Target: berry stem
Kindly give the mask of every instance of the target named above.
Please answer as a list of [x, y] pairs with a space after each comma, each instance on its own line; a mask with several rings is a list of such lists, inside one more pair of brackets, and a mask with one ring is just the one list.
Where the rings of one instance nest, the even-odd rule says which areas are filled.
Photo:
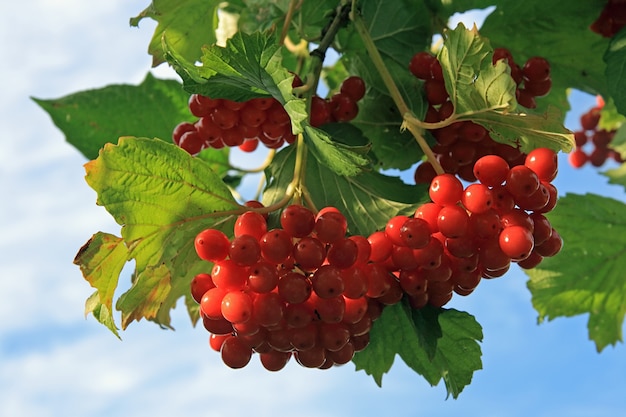
[[288, 8], [283, 25], [280, 36], [279, 44], [283, 45], [287, 36], [288, 32], [294, 13], [297, 8], [301, 6], [303, 0], [291, 0], [289, 4]]
[[404, 100], [398, 88], [386, 66], [374, 42], [369, 33], [364, 21], [360, 15], [352, 12], [351, 17], [356, 29], [364, 43], [369, 56], [380, 75], [403, 119], [403, 127], [409, 130], [435, 170], [438, 174], [442, 174], [444, 171], [423, 136], [424, 127], [422, 122], [414, 115]]

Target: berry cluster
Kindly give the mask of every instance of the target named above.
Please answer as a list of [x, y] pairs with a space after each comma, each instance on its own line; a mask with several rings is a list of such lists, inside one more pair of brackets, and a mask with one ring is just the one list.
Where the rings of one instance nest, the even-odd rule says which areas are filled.
[[[211, 273], [196, 275], [191, 284], [192, 297], [200, 304], [200, 313], [205, 327], [211, 334], [210, 345], [220, 352], [224, 363], [233, 369], [246, 366], [254, 352], [258, 353], [263, 366], [270, 371], [281, 370], [292, 356], [304, 367], [325, 368], [350, 362], [355, 352], [368, 346], [371, 323], [380, 316], [383, 304], [390, 303], [385, 297], [394, 281], [383, 266], [369, 263], [370, 247], [368, 240], [361, 236], [346, 237], [347, 220], [336, 208], [328, 207], [316, 214], [301, 205], [289, 205], [280, 214], [280, 228], [268, 229], [266, 217], [254, 211], [248, 211], [237, 217], [232, 240], [217, 229], [207, 229], [199, 233], [195, 240], [195, 248], [200, 258], [214, 263]], [[395, 295], [392, 302], [400, 301]]]
[[598, 129], [599, 122], [603, 105], [602, 99], [598, 97], [598, 104], [580, 116], [580, 121], [581, 129], [574, 133], [576, 148], [569, 154], [568, 159], [571, 166], [575, 168], [580, 168], [588, 162], [595, 167], [601, 167], [610, 158], [619, 163], [624, 162], [619, 153], [610, 147], [612, 141], [615, 134], [615, 130]]
[[372, 244], [372, 252], [384, 252], [378, 247], [385, 247], [387, 259], [376, 258], [397, 274], [401, 286], [409, 296], [413, 307], [420, 307], [427, 303], [440, 307], [450, 300], [453, 294], [467, 295], [474, 290], [482, 278], [495, 278], [505, 274], [513, 261], [527, 270], [536, 266], [545, 258], [556, 255], [562, 247], [562, 239], [544, 215], [556, 205], [557, 191], [551, 183], [557, 172], [557, 158], [554, 152], [546, 148], [538, 148], [527, 155], [524, 164], [512, 167], [501, 157], [494, 155], [482, 156], [474, 166], [474, 174], [479, 181], [464, 188], [460, 180], [452, 174], [437, 175], [430, 184], [429, 193], [431, 201], [418, 208], [413, 217], [397, 216], [389, 221], [384, 234], [376, 237], [383, 243]]
[[609, 0], [606, 4], [599, 17], [590, 25], [590, 29], [594, 32], [606, 37], [611, 38], [626, 25], [626, 3], [622, 0]]
[[[445, 172], [457, 175], [468, 182], [474, 182], [473, 167], [476, 160], [485, 155], [497, 155], [503, 157], [511, 166], [522, 165], [526, 156], [515, 147], [495, 142], [484, 127], [470, 121], [462, 121], [431, 131], [436, 141], [433, 151]], [[410, 72], [419, 79], [423, 80], [426, 97], [429, 104], [424, 122], [435, 123], [445, 120], [453, 114], [454, 108], [445, 87], [442, 68], [436, 57], [427, 52], [420, 52], [414, 55], [409, 65]], [[544, 58], [532, 57], [521, 67], [515, 63], [509, 51], [503, 48], [496, 48], [493, 55], [493, 63], [504, 58], [511, 69], [511, 75], [517, 85], [516, 95], [519, 104], [528, 108], [536, 107], [535, 97], [546, 95], [551, 88], [550, 65]], [[428, 183], [435, 177], [435, 172], [431, 164], [427, 162], [419, 165], [415, 173], [415, 182], [420, 183]]]
[[[272, 150], [294, 142], [295, 138], [291, 130], [291, 120], [282, 105], [275, 98], [258, 98], [243, 102], [237, 102], [225, 99], [215, 99], [198, 94], [191, 94], [189, 101], [189, 108], [192, 114], [200, 119], [194, 123], [182, 122], [175, 127], [172, 137], [174, 143], [193, 155], [206, 148], [238, 147], [245, 152], [253, 152], [258, 146], [259, 142]], [[316, 95], [312, 97], [310, 123], [314, 127], [333, 122], [347, 122], [355, 118], [358, 112], [357, 102], [365, 95], [365, 84], [361, 78], [353, 76], [343, 81], [339, 92], [326, 100]], [[292, 84], [294, 88], [302, 85], [302, 81], [296, 76]]]
[[[368, 345], [371, 326], [386, 306], [400, 302], [406, 295], [412, 308], [421, 308], [428, 304], [438, 307], [445, 305], [454, 294], [469, 295], [483, 278], [495, 278], [505, 274], [513, 261], [524, 268], [534, 268], [545, 257], [555, 256], [562, 247], [562, 239], [544, 215], [556, 205], [557, 191], [551, 183], [557, 172], [557, 155], [549, 149], [539, 148], [528, 154], [523, 164], [511, 168], [504, 158], [493, 155], [481, 157], [474, 166], [474, 174], [479, 181], [464, 188], [460, 180], [452, 174], [442, 174], [433, 179], [429, 191], [431, 201], [419, 207], [412, 216], [398, 215], [390, 219], [383, 230], [376, 231], [367, 237], [356, 235], [346, 237], [347, 221], [343, 214], [333, 207], [325, 207], [317, 215], [301, 205], [289, 205], [280, 214], [280, 228], [268, 230], [267, 219], [256, 211], [247, 211], [237, 218], [231, 240], [218, 229], [205, 229], [196, 236], [195, 249], [200, 258], [214, 263], [211, 273], [198, 274], [191, 282], [191, 294], [199, 304], [204, 327], [211, 333], [210, 343], [230, 368], [246, 367], [255, 351], [265, 368], [274, 371], [282, 369], [293, 355], [301, 366], [324, 369], [349, 362], [355, 353]], [[250, 207], [263, 207], [258, 203], [249, 203]]]

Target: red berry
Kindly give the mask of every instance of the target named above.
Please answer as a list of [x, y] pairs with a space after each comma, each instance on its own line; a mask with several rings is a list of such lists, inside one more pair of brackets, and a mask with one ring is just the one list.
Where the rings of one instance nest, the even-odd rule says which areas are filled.
[[463, 190], [463, 186], [459, 179], [453, 175], [447, 173], [436, 176], [431, 183], [429, 190], [429, 195], [432, 201], [437, 204], [442, 206], [449, 205], [453, 205], [460, 201]]
[[230, 246], [230, 242], [227, 236], [222, 232], [216, 229], [205, 229], [197, 235], [194, 241], [195, 249], [200, 258], [212, 262], [216, 262], [225, 259], [228, 254]]
[[340, 88], [340, 92], [350, 97], [355, 102], [359, 100], [364, 97], [366, 90], [365, 84], [362, 78], [355, 76], [350, 76], [343, 81]]
[[514, 261], [520, 261], [526, 259], [530, 254], [534, 247], [534, 241], [532, 233], [528, 228], [521, 226], [510, 226], [504, 228], [499, 235], [499, 244], [502, 251]]

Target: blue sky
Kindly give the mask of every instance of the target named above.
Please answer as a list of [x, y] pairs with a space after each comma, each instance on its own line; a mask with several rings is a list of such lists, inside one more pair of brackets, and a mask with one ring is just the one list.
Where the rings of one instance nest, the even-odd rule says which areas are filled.
[[[121, 342], [92, 318], [83, 318], [84, 300], [93, 292], [71, 261], [79, 247], [97, 230], [117, 233], [120, 229], [102, 208], [95, 205], [95, 194], [84, 181], [83, 157], [68, 144], [46, 115], [28, 97], [55, 98], [73, 92], [118, 83], [139, 84], [150, 67], [150, 57], [145, 53], [154, 25], [144, 20], [139, 29], [128, 27], [128, 19], [146, 7], [147, 1], [28, 0], [17, 6], [8, 2], [0, 3], [0, 92], [0, 225], [0, 416], [38, 417], [71, 415], [92, 417], [197, 415], [206, 416], [262, 416], [294, 414], [301, 417], [361, 415], [459, 416], [626, 416], [626, 353], [623, 343], [598, 355], [587, 337], [586, 317], [559, 319], [537, 326], [537, 313], [532, 309], [524, 275], [516, 269], [500, 279], [482, 283], [471, 297], [455, 297], [449, 306], [472, 313], [483, 326], [483, 368], [457, 400], [445, 399], [445, 386], [431, 387], [398, 359], [380, 389], [364, 372], [355, 372], [352, 364], [326, 371], [306, 370], [292, 362], [280, 373], [265, 372], [255, 360], [243, 370], [233, 371], [222, 365], [219, 355], [209, 349], [205, 330], [192, 328], [182, 306], [173, 313], [174, 333], [145, 322], [130, 325]], [[623, 189], [607, 186], [605, 178], [595, 174], [591, 168], [575, 171], [563, 163], [556, 183], [561, 193], [590, 191], [623, 199]], [[594, 98], [580, 94], [574, 96], [574, 110], [568, 118], [568, 126], [576, 130], [578, 114], [594, 104]], [[155, 74], [172, 75], [162, 67]]]

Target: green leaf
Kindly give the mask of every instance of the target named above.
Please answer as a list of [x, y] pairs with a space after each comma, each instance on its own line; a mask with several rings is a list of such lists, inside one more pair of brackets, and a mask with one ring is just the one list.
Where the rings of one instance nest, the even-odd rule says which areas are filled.
[[600, 94], [607, 96], [607, 87], [604, 75], [605, 67], [602, 58], [609, 41], [589, 30], [589, 26], [600, 14], [605, 3], [590, 1], [570, 1], [565, 8], [561, 0], [530, 0], [524, 1], [506, 0], [497, 2], [495, 11], [488, 16], [480, 29], [481, 35], [490, 39], [493, 47], [503, 47], [510, 50], [516, 63], [523, 66], [527, 59], [533, 56], [545, 57], [551, 63], [552, 92], [562, 92], [569, 88], [575, 88], [593, 94]]
[[562, 125], [563, 116], [559, 110], [552, 107], [542, 114], [531, 113], [516, 107], [515, 93], [516, 85], [510, 75], [510, 69], [502, 60], [493, 65], [492, 61], [493, 51], [488, 41], [480, 36], [476, 30], [468, 30], [460, 23], [456, 29], [447, 32], [443, 47], [438, 56], [442, 66], [447, 89], [459, 120], [471, 120], [482, 125], [489, 130], [492, 138], [499, 142], [520, 146], [522, 152], [528, 152], [538, 147], [547, 147], [557, 151], [562, 150], [569, 152], [574, 146], [573, 134]]
[[504, 111], [509, 111], [514, 109], [516, 105], [515, 94], [516, 85], [510, 74], [509, 67], [501, 60], [496, 65], [492, 64], [493, 50], [488, 41], [480, 36], [476, 29], [467, 29], [461, 22], [453, 31], [446, 31], [443, 46], [438, 55], [442, 67], [447, 90], [454, 105], [455, 113], [459, 114], [475, 112], [488, 109]]
[[613, 99], [615, 105], [620, 113], [626, 115], [626, 74], [625, 70], [626, 64], [626, 30], [621, 30], [611, 40], [608, 48], [604, 56], [604, 60], [606, 63], [606, 68], [605, 73], [610, 95]]
[[[412, 56], [417, 52], [429, 47], [432, 40], [432, 24], [430, 12], [423, 1], [413, 0], [397, 0], [392, 2], [381, 0], [364, 0], [359, 3], [360, 13], [365, 21], [366, 26], [383, 58], [386, 62], [393, 62], [403, 68], [407, 68]], [[359, 35], [350, 29], [339, 34], [338, 41], [341, 50], [347, 52], [360, 52], [363, 48]]]
[[[164, 304], [173, 307], [177, 299], [188, 294], [189, 283], [194, 273], [210, 268], [210, 263], [199, 260], [194, 251], [193, 241], [196, 234], [207, 227], [222, 229], [232, 232], [233, 220], [226, 212], [239, 207], [226, 186], [204, 161], [193, 157], [173, 144], [155, 140], [128, 137], [121, 138], [118, 145], [107, 144], [97, 159], [86, 164], [86, 181], [98, 194], [97, 203], [105, 207], [122, 227], [122, 237], [128, 249], [128, 259], [134, 259], [136, 266], [135, 276], [131, 288], [118, 299], [117, 307], [122, 310], [122, 328], [126, 328], [131, 321], [143, 318], [154, 320], [159, 313], [159, 324], [169, 327], [169, 314], [158, 310]], [[107, 255], [99, 250], [92, 255], [82, 255], [81, 263], [90, 263], [95, 258]], [[116, 271], [110, 270], [106, 279], [113, 280]]]
[[[359, 127], [372, 143], [372, 151], [377, 160], [379, 168], [386, 169], [396, 168], [402, 170], [407, 169], [421, 159], [423, 153], [412, 135], [401, 128], [403, 119], [391, 97], [379, 74], [373, 66], [368, 56], [363, 53], [355, 53], [342, 56], [342, 62], [348, 67], [351, 74], [357, 74], [363, 78], [367, 87], [367, 94], [359, 103], [359, 113], [352, 123]], [[422, 116], [426, 113], [427, 103], [423, 95], [422, 85], [406, 68], [387, 58], [386, 65], [402, 95], [405, 102], [416, 116]]]
[[556, 108], [552, 107], [543, 115], [536, 114], [488, 112], [479, 113], [471, 116], [471, 120], [484, 126], [489, 130], [492, 138], [498, 142], [518, 145], [523, 152], [528, 152], [539, 147], [546, 147], [558, 151], [570, 152], [575, 144], [573, 133], [564, 127], [561, 122], [561, 112]]
[[216, 40], [215, 30], [217, 26], [217, 10], [221, 0], [153, 0], [150, 5], [137, 16], [130, 19], [131, 26], [139, 26], [140, 21], [148, 16], [158, 23], [148, 48], [148, 53], [153, 56], [152, 66], [155, 67], [164, 62], [165, 58], [162, 46], [162, 36], [167, 36], [170, 46], [188, 61], [194, 62], [199, 59], [201, 47], [206, 44], [213, 44]]
[[345, 145], [341, 142], [333, 141], [330, 135], [322, 130], [305, 125], [304, 132], [305, 142], [309, 147], [316, 160], [332, 170], [335, 174], [345, 176], [354, 176], [362, 171], [369, 161], [364, 155], [369, 148], [365, 146], [358, 147]]
[[[412, 214], [421, 203], [428, 200], [427, 190], [425, 186], [407, 185], [398, 178], [386, 176], [374, 171], [365, 171], [357, 175], [349, 177], [338, 175], [315, 160], [309, 152], [307, 156], [304, 181], [314, 203], [318, 209], [327, 206], [334, 206], [346, 215], [349, 227], [349, 233], [367, 236], [376, 230], [382, 229], [390, 218], [398, 214]], [[285, 195], [285, 190], [293, 178], [296, 150], [291, 146], [278, 153], [266, 171], [268, 185], [263, 195], [263, 201], [266, 206], [281, 200]]]
[[257, 32], [250, 35], [239, 32], [227, 41], [226, 47], [213, 45], [203, 49], [202, 66], [197, 66], [178, 55], [170, 48], [166, 38], [166, 54], [168, 60], [182, 78], [186, 90], [214, 98], [224, 98], [240, 102], [249, 100], [256, 97], [271, 96], [278, 100], [284, 107], [291, 119], [293, 134], [303, 132], [302, 122], [308, 119], [305, 107], [305, 101], [292, 95], [292, 81], [294, 77], [281, 65], [282, 57], [281, 52], [274, 36], [267, 36]]
[[626, 233], [626, 205], [620, 201], [592, 194], [580, 195], [568, 194], [561, 199], [553, 212], [548, 216], [552, 225], [563, 238], [564, 244], [562, 251], [554, 257], [544, 259], [540, 265], [526, 273], [531, 277], [527, 285], [532, 294], [532, 302], [539, 315], [539, 321], [546, 319], [551, 320], [557, 317], [568, 317], [583, 314], [589, 314], [588, 328], [589, 338], [595, 342], [597, 350], [602, 351], [607, 345], [613, 345], [622, 340], [622, 328], [626, 307], [626, 283], [624, 272], [626, 268], [626, 249], [623, 244]]
[[119, 137], [135, 135], [160, 138], [170, 140], [174, 126], [183, 121], [193, 121], [194, 119], [188, 109], [189, 94], [185, 92], [179, 82], [172, 80], [160, 80], [148, 73], [142, 83], [136, 86], [123, 84], [75, 93], [61, 98], [48, 100], [33, 98], [50, 116], [55, 124], [65, 135], [68, 142], [74, 146], [89, 159], [97, 157], [99, 149], [107, 143], [115, 143]]
[[85, 278], [96, 291], [88, 300], [86, 307], [86, 314], [92, 313], [96, 319], [107, 327], [119, 338], [119, 334], [112, 315], [112, 303], [115, 291], [118, 284], [118, 277], [128, 259], [128, 250], [122, 238], [106, 233], [98, 232], [80, 249], [74, 260], [74, 264], [79, 265], [82, 273]]
[[394, 361], [395, 356], [399, 355], [408, 366], [427, 380], [432, 386], [436, 385], [443, 379], [449, 394], [456, 398], [471, 381], [474, 372], [482, 368], [480, 344], [483, 336], [481, 327], [471, 315], [451, 309], [438, 309], [427, 307], [421, 310], [413, 310], [404, 303], [399, 303], [385, 308], [382, 315], [374, 324], [370, 334], [370, 343], [366, 349], [357, 353], [353, 359], [357, 370], [363, 370], [374, 378], [377, 384], [381, 387], [383, 375], [388, 372]]

